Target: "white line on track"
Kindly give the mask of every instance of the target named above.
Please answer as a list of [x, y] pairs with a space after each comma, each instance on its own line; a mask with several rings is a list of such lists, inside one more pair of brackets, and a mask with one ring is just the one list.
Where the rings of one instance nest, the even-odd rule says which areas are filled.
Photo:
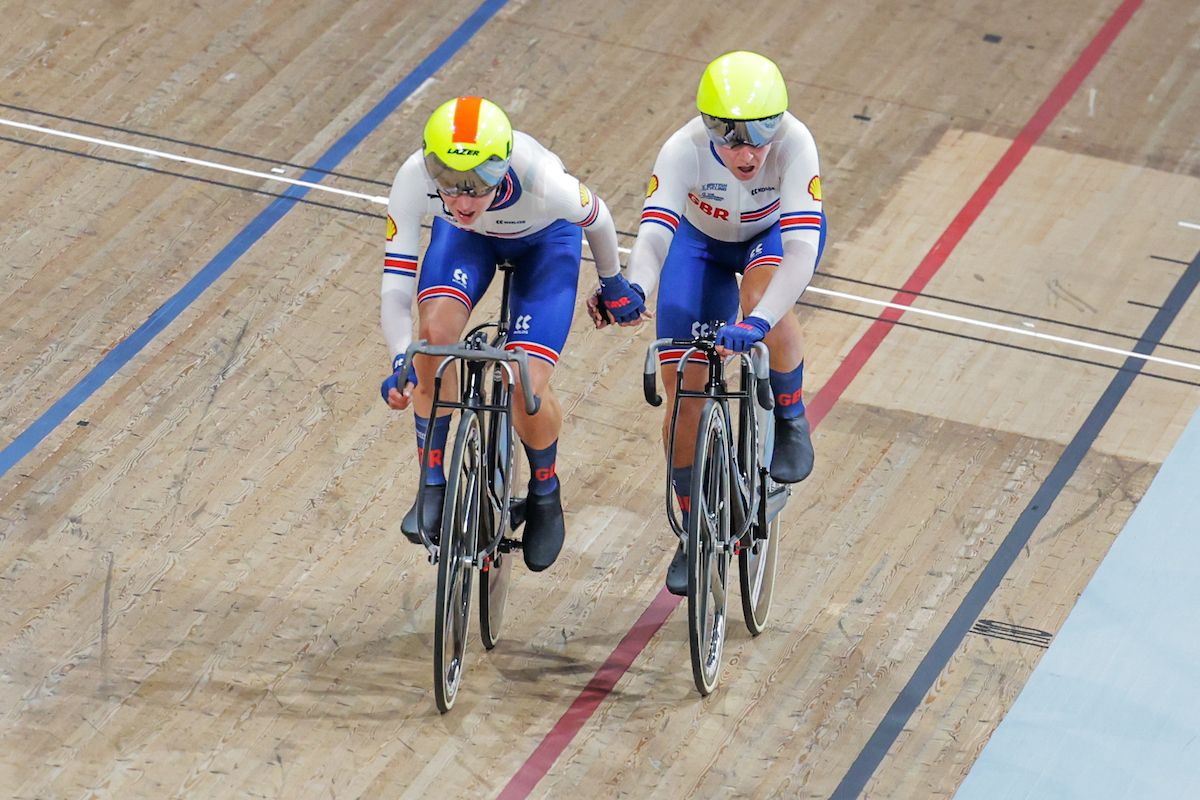
[[[366, 194], [310, 182], [286, 178], [276, 174], [244, 169], [223, 164], [63, 131], [0, 118], [0, 124], [20, 129], [92, 144], [261, 179], [305, 187], [314, 191], [320, 191], [363, 200], [380, 205], [388, 205], [387, 197]], [[1200, 365], [1104, 346], [1082, 341], [915, 307], [867, 298], [810, 285], [805, 292], [829, 296], [949, 321], [1068, 345], [1193, 370], [1200, 371]], [[1200, 230], [1200, 225], [1179, 220], [1179, 225]], [[619, 252], [629, 254], [629, 248], [618, 247]]]
[[870, 299], [846, 293], [814, 286], [810, 286], [805, 291], [854, 301], [882, 307], [896, 309], [909, 313], [934, 317], [940, 319], [1074, 346], [1188, 369], [1200, 371], [1200, 365], [1110, 347], [1015, 327], [1007, 326], [906, 305]]
[[369, 195], [310, 182], [287, 178], [278, 175], [235, 167], [218, 163], [83, 135], [61, 131], [0, 118], [0, 124], [29, 131], [122, 150], [178, 162], [254, 177], [365, 200], [386, 206], [389, 198]]

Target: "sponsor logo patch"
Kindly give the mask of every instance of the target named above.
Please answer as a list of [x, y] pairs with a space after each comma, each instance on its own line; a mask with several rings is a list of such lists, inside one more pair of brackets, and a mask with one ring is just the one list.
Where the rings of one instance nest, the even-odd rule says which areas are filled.
[[730, 220], [730, 215], [727, 209], [713, 205], [697, 196], [693, 193], [689, 192], [688, 196], [690, 201], [705, 214], [719, 220]]
[[657, 176], [652, 174], [646, 192], [646, 197], [649, 198], [656, 192], [659, 186], [659, 182]]
[[397, 233], [397, 226], [389, 213], [387, 216], [387, 226], [386, 230], [387, 234], [387, 241], [392, 241]]
[[820, 178], [818, 174], [811, 179], [808, 185], [808, 192], [813, 199], [818, 202], [822, 201], [822, 194]]
[[581, 206], [586, 207], [591, 203], [591, 196], [589, 191], [581, 181], [579, 184], [579, 194]]

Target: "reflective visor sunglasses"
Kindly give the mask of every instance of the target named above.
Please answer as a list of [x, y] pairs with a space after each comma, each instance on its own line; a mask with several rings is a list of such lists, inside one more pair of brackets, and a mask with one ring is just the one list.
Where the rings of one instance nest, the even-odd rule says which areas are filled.
[[431, 153], [424, 156], [426, 168], [430, 176], [437, 186], [440, 193], [453, 197], [462, 196], [479, 197], [492, 192], [504, 177], [509, 167], [509, 161], [493, 157], [472, 169], [467, 171], [461, 171], [453, 169], [444, 164], [436, 155]]
[[782, 113], [774, 116], [753, 120], [734, 120], [717, 117], [706, 114], [701, 114], [708, 136], [714, 145], [726, 147], [736, 147], [740, 145], [748, 145], [752, 147], [762, 147], [772, 142], [776, 135], [783, 117]]

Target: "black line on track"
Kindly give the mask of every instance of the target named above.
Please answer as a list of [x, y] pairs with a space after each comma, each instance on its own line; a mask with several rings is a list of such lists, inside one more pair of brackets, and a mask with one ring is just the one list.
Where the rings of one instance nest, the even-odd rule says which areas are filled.
[[[1116, 366], [1102, 362], [1048, 351], [1022, 345], [1001, 342], [976, 336], [947, 331], [901, 320], [882, 320], [892, 325], [964, 340], [1048, 357], [1080, 364], [1099, 367], [1117, 372], [1133, 371], [1144, 377], [1189, 386], [1200, 387], [1200, 381], [1192, 381], [1130, 368], [1126, 365]], [[818, 310], [836, 313], [874, 322], [879, 317], [869, 314], [839, 309], [803, 301], [797, 304]]]
[[[0, 108], [7, 108], [170, 142], [199, 148], [322, 173], [382, 186], [391, 186], [388, 183], [271, 159], [265, 157], [200, 144], [180, 139], [142, 132], [0, 102]], [[149, 172], [270, 197], [282, 197], [282, 193], [275, 193], [234, 184], [141, 165], [119, 160], [16, 139], [6, 136], [0, 136], [3, 141]], [[999, 307], [922, 292], [908, 292], [909, 295], [1061, 326], [1067, 328], [1136, 341], [1137, 336], [1085, 325], [1067, 322], [1048, 317], [1026, 314]], [[890, 291], [894, 293], [901, 291], [898, 287], [871, 281], [818, 271], [817, 276]], [[378, 217], [374, 213], [313, 200], [301, 199], [298, 203], [369, 217]], [[1200, 349], [1162, 342], [1157, 346], [1189, 353], [1200, 354]], [[1151, 254], [1150, 258], [1187, 266], [1188, 262]], [[896, 323], [908, 327], [939, 332], [933, 329], [902, 323]], [[632, 232], [617, 230], [618, 235], [636, 237]], [[1055, 355], [1027, 348], [1016, 348], [1049, 355]], [[832, 311], [837, 309], [814, 305], [812, 307]], [[963, 337], [978, 341], [989, 341], [972, 337]], [[1081, 363], [1099, 364], [1095, 362], [1081, 360]], [[1136, 305], [1146, 305], [1132, 301], [1128, 301]], [[585, 261], [595, 261], [585, 257]]]
[[[1068, 322], [1048, 317], [1028, 314], [1004, 308], [923, 292], [904, 292], [910, 296], [934, 300], [981, 310], [1004, 314], [1022, 319], [1048, 323], [1067, 328], [1136, 341], [1139, 337], [1134, 334], [1127, 334], [1107, 329]], [[900, 294], [902, 288], [863, 279], [848, 277], [819, 271], [815, 274], [823, 277], [889, 291]], [[1164, 342], [1158, 347], [1200, 354], [1200, 349], [1181, 345], [1174, 345]], [[1189, 262], [1181, 262], [1185, 267]]]
[[[0, 140], [20, 145], [32, 147], [57, 153], [135, 169], [148, 172], [250, 193], [272, 197], [281, 198], [283, 194], [260, 190], [206, 178], [198, 177], [163, 169], [141, 165], [97, 155], [67, 150], [51, 145], [32, 143], [0, 135]], [[305, 199], [288, 198], [294, 202], [381, 220], [383, 215], [357, 209]], [[581, 255], [581, 260], [590, 263], [595, 263], [595, 258]], [[421, 228], [430, 229], [432, 225], [422, 224]]]
[[208, 151], [259, 161], [279, 166], [286, 166], [305, 171], [309, 171], [374, 185], [389, 187], [391, 183], [340, 172], [325, 170], [309, 165], [304, 165], [246, 152], [203, 144], [196, 142], [109, 124], [101, 123], [81, 118], [0, 102], [0, 108], [8, 109], [111, 131], [115, 131], [135, 136], [182, 145]]

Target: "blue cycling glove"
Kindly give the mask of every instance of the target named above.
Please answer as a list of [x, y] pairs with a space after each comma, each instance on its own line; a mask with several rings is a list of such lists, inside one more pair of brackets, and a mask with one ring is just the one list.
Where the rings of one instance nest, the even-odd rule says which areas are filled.
[[381, 394], [385, 404], [388, 400], [389, 390], [394, 388], [399, 392], [403, 393], [404, 385], [409, 382], [416, 385], [418, 381], [415, 369], [410, 365], [406, 367], [404, 353], [396, 356], [393, 360], [393, 373], [381, 383]]
[[600, 297], [603, 308], [614, 321], [620, 324], [637, 320], [646, 312], [645, 293], [638, 284], [630, 284], [624, 276], [619, 273], [610, 277], [600, 277]]
[[755, 342], [761, 341], [770, 329], [770, 325], [764, 320], [755, 316], [749, 316], [736, 324], [723, 326], [718, 333], [715, 344], [733, 352], [747, 352]]

